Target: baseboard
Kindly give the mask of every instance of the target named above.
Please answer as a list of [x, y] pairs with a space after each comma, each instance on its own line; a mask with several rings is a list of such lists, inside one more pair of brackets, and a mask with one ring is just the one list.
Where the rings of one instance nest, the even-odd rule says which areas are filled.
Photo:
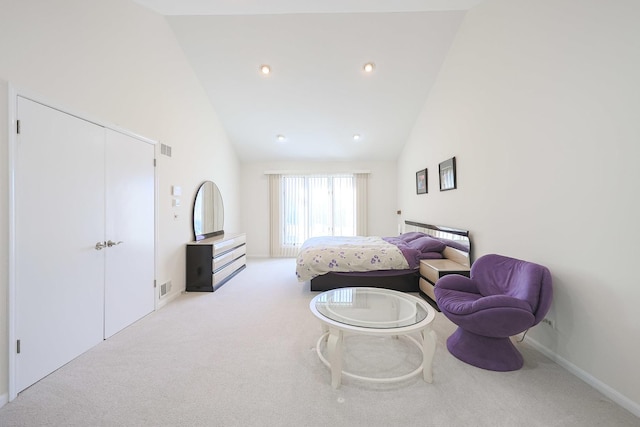
[[0, 395], [0, 408], [1, 408], [6, 404], [8, 403], [8, 394], [6, 393]]
[[184, 291], [182, 292], [174, 292], [173, 294], [169, 294], [165, 296], [159, 300], [157, 305], [157, 309], [159, 309], [165, 306], [170, 302], [180, 296]]
[[597, 379], [585, 371], [579, 368], [572, 363], [553, 352], [539, 343], [533, 338], [527, 337], [526, 342], [532, 345], [535, 349], [539, 351], [559, 365], [566, 369], [571, 373], [585, 382], [606, 396], [610, 399], [636, 416], [640, 418], [640, 404], [633, 401], [608, 385]]

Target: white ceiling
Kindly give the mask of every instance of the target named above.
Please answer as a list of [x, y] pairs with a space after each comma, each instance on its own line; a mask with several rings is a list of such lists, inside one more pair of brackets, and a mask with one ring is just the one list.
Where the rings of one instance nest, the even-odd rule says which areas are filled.
[[[396, 158], [408, 136], [433, 84], [466, 10], [482, 0], [158, 0], [133, 0], [165, 15], [209, 97], [242, 161], [291, 160], [343, 161], [354, 160], [386, 160]], [[361, 67], [369, 60], [377, 65], [373, 74], [365, 74]], [[266, 76], [259, 73], [260, 64], [269, 64], [273, 71]], [[287, 138], [282, 143], [275, 138], [280, 134]], [[359, 141], [353, 141], [353, 134], [362, 135]]]
[[245, 15], [268, 14], [321, 13], [357, 13], [380, 12], [410, 12], [448, 10], [467, 10], [484, 0], [135, 0], [133, 1], [164, 15]]

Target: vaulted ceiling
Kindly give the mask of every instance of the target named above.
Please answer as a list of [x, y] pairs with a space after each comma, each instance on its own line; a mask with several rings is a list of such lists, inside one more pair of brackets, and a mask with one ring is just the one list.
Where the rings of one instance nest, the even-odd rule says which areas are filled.
[[[225, 130], [242, 161], [292, 160], [317, 161], [384, 160], [396, 158], [408, 136], [435, 80], [466, 11], [483, 0], [269, 0], [134, 0], [140, 4], [165, 15], [218, 115]], [[374, 63], [373, 71], [369, 73], [364, 70], [365, 63]], [[260, 72], [262, 64], [270, 67], [269, 75]]]

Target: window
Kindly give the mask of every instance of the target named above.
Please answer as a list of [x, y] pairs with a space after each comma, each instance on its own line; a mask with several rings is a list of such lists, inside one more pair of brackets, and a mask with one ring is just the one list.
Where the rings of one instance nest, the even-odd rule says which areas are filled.
[[299, 247], [310, 237], [325, 236], [350, 236], [366, 234], [366, 174], [327, 174], [323, 175], [270, 175], [271, 216], [271, 256], [296, 256]]

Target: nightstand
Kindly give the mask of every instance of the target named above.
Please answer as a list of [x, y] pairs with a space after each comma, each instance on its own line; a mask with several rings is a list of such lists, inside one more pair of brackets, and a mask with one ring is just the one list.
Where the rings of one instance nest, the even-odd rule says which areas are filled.
[[429, 297], [435, 307], [436, 301], [435, 294], [433, 288], [438, 279], [449, 274], [459, 274], [470, 278], [470, 267], [453, 261], [448, 259], [429, 259], [429, 260], [420, 260], [420, 274], [419, 285], [421, 293]]

